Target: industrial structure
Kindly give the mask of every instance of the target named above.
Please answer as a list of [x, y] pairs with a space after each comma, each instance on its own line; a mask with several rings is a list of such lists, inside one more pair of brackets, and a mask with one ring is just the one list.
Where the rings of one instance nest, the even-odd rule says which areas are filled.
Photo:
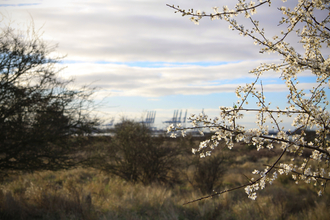
[[187, 120], [187, 109], [186, 109], [184, 117], [182, 114], [182, 110], [174, 110], [173, 116], [171, 120], [164, 121], [162, 122], [169, 125], [171, 124], [175, 125], [180, 124], [184, 127]]
[[145, 124], [146, 125], [151, 128], [153, 128], [152, 124], [153, 125], [154, 124], [156, 115], [156, 111], [148, 111], [146, 117], [146, 119], [141, 121], [141, 123]]

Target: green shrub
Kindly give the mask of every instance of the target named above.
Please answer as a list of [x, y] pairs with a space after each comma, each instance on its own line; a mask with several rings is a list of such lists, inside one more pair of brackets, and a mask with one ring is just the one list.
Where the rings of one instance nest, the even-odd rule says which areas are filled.
[[225, 160], [222, 154], [216, 154], [206, 158], [196, 158], [195, 162], [193, 164], [195, 168], [193, 174], [193, 185], [199, 189], [203, 194], [211, 194], [216, 188], [220, 186], [222, 182], [222, 178], [226, 171], [228, 167], [225, 164]]
[[174, 182], [178, 179], [177, 173], [175, 170], [177, 163], [176, 157], [179, 153], [179, 149], [169, 146], [165, 146], [164, 143], [165, 137], [152, 137], [150, 129], [143, 124], [129, 120], [121, 120], [123, 121], [115, 126], [115, 135], [105, 147], [104, 149], [102, 158], [93, 166], [107, 172], [118, 176], [130, 182], [141, 182], [146, 185], [155, 182], [169, 183]]

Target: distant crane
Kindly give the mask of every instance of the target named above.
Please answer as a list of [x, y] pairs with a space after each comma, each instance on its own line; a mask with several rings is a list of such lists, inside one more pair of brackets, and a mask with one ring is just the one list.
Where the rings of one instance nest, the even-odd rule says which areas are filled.
[[112, 117], [109, 122], [110, 123], [104, 124], [102, 124], [96, 127], [99, 129], [101, 129], [101, 133], [102, 133], [106, 130], [113, 128], [114, 123], [115, 119], [116, 118]]
[[187, 115], [187, 109], [186, 109], [184, 117], [182, 117], [182, 111], [181, 109], [179, 114], [179, 110], [174, 110], [173, 116], [171, 120], [163, 121], [163, 123], [171, 125], [170, 124], [176, 125], [180, 123], [183, 125], [181, 126], [185, 126]]
[[144, 121], [148, 124], [153, 124], [155, 120], [156, 115], [156, 111], [148, 111], [147, 114], [146, 121]]
[[107, 125], [106, 123], [106, 126], [111, 127], [113, 126], [115, 118], [113, 117]]
[[156, 115], [156, 111], [148, 111], [146, 117], [146, 119], [141, 121], [140, 123], [142, 123], [146, 125], [151, 128], [152, 126], [150, 125], [154, 124]]
[[185, 115], [183, 120], [183, 124], [185, 124], [187, 119], [187, 110], [186, 108]]

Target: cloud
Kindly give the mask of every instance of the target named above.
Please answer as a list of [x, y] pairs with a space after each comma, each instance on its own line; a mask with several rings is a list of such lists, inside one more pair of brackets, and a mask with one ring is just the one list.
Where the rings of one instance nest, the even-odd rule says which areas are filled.
[[[100, 100], [105, 97], [111, 97], [111, 106], [122, 106], [111, 110], [115, 114], [123, 113], [137, 116], [145, 109], [159, 109], [158, 117], [165, 117], [173, 112], [174, 105], [183, 106], [192, 106], [197, 109], [196, 105], [216, 106], [213, 114], [217, 114], [218, 97], [212, 95], [221, 93], [221, 102], [231, 105], [235, 98], [233, 94], [237, 86], [253, 82], [256, 76], [247, 73], [262, 63], [279, 62], [280, 57], [274, 54], [259, 54], [260, 46], [255, 46], [250, 38], [239, 36], [237, 32], [228, 29], [228, 23], [219, 20], [211, 21], [207, 18], [202, 19], [199, 26], [193, 24], [188, 18], [175, 13], [166, 4], [176, 4], [185, 9], [193, 8], [212, 13], [212, 6], [221, 6], [227, 4], [231, 9], [238, 1], [218, 0], [210, 0], [206, 1], [196, 0], [189, 1], [183, 0], [78, 0], [39, 0], [11, 0], [2, 1], [8, 18], [19, 24], [29, 22], [32, 17], [35, 28], [44, 32], [43, 38], [51, 44], [59, 44], [57, 52], [61, 55], [67, 55], [60, 67], [67, 66], [61, 73], [61, 77], [65, 78], [76, 77], [75, 86], [88, 85], [94, 86], [99, 88], [96, 98]], [[260, 19], [260, 26], [265, 27], [267, 36], [271, 37], [287, 27], [277, 25], [281, 15], [277, 7], [283, 2], [274, 0], [271, 7], [265, 6], [257, 10], [258, 14], [253, 18]], [[271, 72], [264, 74], [262, 79], [265, 92], [279, 93], [287, 90], [284, 84], [280, 83], [278, 74]], [[131, 102], [136, 101], [137, 97], [144, 97], [143, 104], [139, 101], [132, 106], [125, 105], [124, 101]], [[251, 29], [251, 25], [243, 17], [237, 17], [238, 21], [242, 23], [245, 27]], [[305, 89], [310, 88], [313, 84], [306, 81], [299, 86]], [[296, 1], [290, 1], [284, 4], [292, 5]], [[21, 26], [13, 24], [15, 28]]]
[[[256, 77], [252, 74], [248, 74], [248, 71], [259, 64], [263, 60], [258, 60], [251, 62], [243, 61], [236, 63], [228, 63], [214, 66], [180, 65], [158, 67], [156, 68], [145, 66], [129, 66], [122, 64], [117, 64], [107, 63], [103, 64], [95, 63], [71, 63], [60, 75], [66, 79], [73, 77], [76, 79], [75, 83], [80, 86], [90, 84], [100, 89], [100, 94], [112, 96], [130, 96], [153, 97], [176, 95], [201, 95], [217, 93], [233, 93], [238, 86], [253, 82]], [[287, 91], [286, 85], [279, 80], [280, 73], [266, 73], [262, 76], [264, 92], [280, 92]], [[308, 83], [301, 83], [299, 88], [311, 88], [316, 84]]]
[[148, 101], [160, 101], [160, 99], [155, 98], [152, 98], [148, 99]]
[[[24, 1], [14, 0], [9, 4], [21, 5], [21, 7], [11, 7], [9, 12], [16, 22], [25, 22], [32, 17], [36, 28], [43, 27], [44, 37], [51, 42], [60, 44], [58, 50], [61, 54], [68, 54], [68, 59], [88, 62], [95, 61], [121, 62], [136, 61], [191, 62], [209, 61], [232, 62], [239, 60], [271, 59], [278, 58], [274, 55], [258, 54], [259, 47], [252, 44], [253, 40], [239, 36], [237, 32], [229, 31], [227, 22], [217, 20], [212, 22], [207, 18], [201, 19], [201, 25], [197, 26], [190, 22], [188, 17], [182, 17], [178, 14], [173, 14], [174, 10], [166, 6], [167, 3], [179, 5], [183, 8], [193, 8], [213, 12], [212, 7], [227, 4], [232, 8], [237, 1], [190, 1], [178, 0], [174, 1], [162, 0], [123, 0], [119, 1], [97, 0], [87, 0], [83, 1], [63, 0], [53, 1], [49, 0], [41, 1], [34, 1], [30, 0]], [[259, 9], [255, 18], [261, 18], [261, 25], [265, 27], [269, 36], [280, 31], [284, 27], [277, 27], [277, 22], [281, 15], [277, 9], [278, 5], [283, 3], [274, 2], [272, 7], [264, 6]], [[247, 28], [251, 28], [244, 18], [238, 17], [237, 19], [244, 24]], [[39, 4], [32, 7], [33, 4]]]
[[0, 4], [0, 7], [19, 7], [34, 6], [41, 4], [39, 3], [24, 3], [26, 4], [22, 3], [20, 4]]
[[[26, 20], [31, 15], [37, 28], [43, 25], [44, 37], [55, 43], [59, 43], [59, 53], [67, 54], [70, 60], [93, 61], [147, 61], [187, 62], [206, 61], [229, 61], [259, 59], [263, 56], [258, 53], [258, 47], [253, 45], [250, 39], [241, 37], [228, 29], [228, 24], [218, 21], [212, 22], [206, 18], [202, 25], [196, 26], [186, 17], [183, 18], [173, 13], [173, 9], [164, 5], [169, 2], [164, 0], [156, 1], [107, 1], [59, 1], [55, 4], [50, 1], [44, 1], [38, 7], [32, 8], [16, 7], [10, 11], [17, 20]], [[176, 1], [177, 5], [182, 3], [182, 7], [201, 7], [200, 2], [192, 2], [188, 4], [183, 1]], [[220, 3], [216, 1], [207, 2], [207, 8], [211, 10], [212, 5]]]

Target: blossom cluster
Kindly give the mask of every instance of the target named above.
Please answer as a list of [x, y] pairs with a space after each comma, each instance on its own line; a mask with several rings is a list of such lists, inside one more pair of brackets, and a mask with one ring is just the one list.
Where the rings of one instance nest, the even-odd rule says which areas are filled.
[[[326, 181], [330, 180], [330, 114], [328, 110], [329, 102], [325, 91], [330, 88], [330, 58], [329, 54], [330, 40], [330, 30], [329, 26], [330, 20], [330, 1], [324, 0], [298, 0], [297, 5], [293, 8], [283, 6], [278, 9], [282, 12], [283, 17], [279, 22], [284, 28], [278, 35], [268, 36], [260, 26], [259, 21], [253, 19], [253, 15], [261, 8], [271, 4], [271, 0], [262, 0], [258, 2], [240, 0], [232, 10], [226, 6], [213, 8], [213, 13], [208, 13], [191, 9], [187, 11], [178, 7], [167, 5], [183, 16], [188, 16], [197, 25], [203, 17], [208, 17], [212, 20], [221, 19], [229, 23], [229, 28], [237, 31], [240, 35], [250, 37], [260, 49], [259, 53], [276, 53], [281, 57], [277, 63], [263, 63], [249, 72], [257, 76], [254, 82], [236, 88], [237, 101], [234, 108], [230, 107], [220, 107], [219, 118], [209, 118], [204, 114], [190, 116], [192, 126], [187, 128], [178, 127], [171, 125], [167, 131], [173, 135], [173, 131], [185, 131], [189, 129], [199, 129], [201, 133], [207, 128], [213, 133], [210, 139], [201, 142], [197, 149], [192, 149], [192, 153], [199, 153], [201, 157], [208, 157], [222, 139], [230, 150], [233, 146], [235, 141], [255, 145], [257, 150], [264, 148], [272, 150], [276, 146], [283, 151], [274, 163], [269, 165], [263, 172], [256, 170], [252, 173], [261, 177], [252, 180], [244, 187], [249, 198], [256, 199], [258, 190], [264, 188], [267, 182], [271, 183], [276, 179], [278, 174], [283, 175], [291, 175], [297, 184], [301, 181], [314, 184], [318, 189], [318, 194], [321, 195]], [[261, 77], [271, 71], [279, 73], [287, 88], [287, 105], [284, 109], [272, 108], [271, 102], [267, 101], [263, 89]], [[300, 88], [299, 76], [303, 73], [310, 73], [316, 77], [313, 89], [307, 91]], [[256, 112], [256, 125], [254, 129], [247, 129], [238, 122], [244, 117], [244, 113], [249, 111]], [[242, 14], [252, 23], [252, 29], [248, 29], [233, 19]], [[283, 124], [283, 117], [292, 118], [292, 129], [287, 129]], [[316, 130], [316, 138], [307, 141], [306, 133], [310, 129]], [[248, 100], [254, 99], [257, 108], [247, 108]], [[291, 163], [283, 162], [284, 154], [292, 158]], [[308, 158], [303, 158], [302, 154], [307, 151], [312, 152]], [[277, 135], [269, 135], [269, 129], [276, 131]], [[294, 44], [290, 43], [290, 39], [295, 39]], [[317, 14], [326, 16], [316, 16]], [[299, 42], [298, 47], [295, 42]]]

